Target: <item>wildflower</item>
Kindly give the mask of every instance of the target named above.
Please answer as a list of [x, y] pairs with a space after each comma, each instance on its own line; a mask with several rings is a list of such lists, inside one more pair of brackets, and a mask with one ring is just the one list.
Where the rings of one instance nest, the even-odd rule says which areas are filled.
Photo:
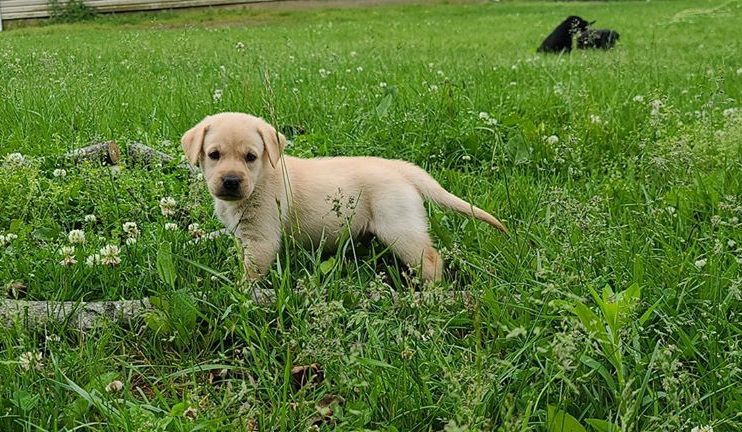
[[29, 371], [32, 367], [40, 371], [43, 367], [43, 363], [42, 361], [43, 357], [42, 353], [37, 351], [32, 352], [28, 351], [21, 354], [19, 358], [19, 364], [23, 370]]
[[238, 41], [235, 46], [236, 49], [239, 50], [243, 50], [245, 47], [244, 43]]
[[133, 237], [132, 237], [125, 239], [125, 244], [129, 246], [133, 245], [137, 243], [137, 238]]
[[124, 385], [120, 380], [115, 380], [111, 382], [105, 387], [106, 392], [111, 393], [119, 392], [123, 389]]
[[380, 88], [385, 88], [387, 87], [387, 83], [385, 82], [380, 82], [379, 85]]
[[119, 247], [115, 245], [107, 245], [99, 250], [100, 258], [100, 262], [101, 264], [114, 266], [120, 264], [121, 260], [119, 255], [120, 251]]
[[471, 160], [471, 156], [467, 155], [463, 155], [465, 156], [462, 156], [462, 160], [466, 161], [470, 161]]
[[358, 66], [356, 69], [356, 71], [360, 73], [360, 72], [364, 72], [362, 71], [364, 70], [362, 66]]
[[5, 163], [11, 166], [21, 166], [26, 164], [27, 163], [27, 159], [20, 153], [9, 153], [5, 158]]
[[170, 231], [174, 231], [178, 229], [178, 228], [177, 224], [173, 223], [165, 223], [165, 230]]
[[193, 421], [197, 419], [197, 410], [194, 408], [189, 406], [183, 413], [183, 416], [187, 419], [191, 421]]
[[429, 86], [429, 91], [432, 92], [436, 92], [438, 90], [438, 86], [434, 84], [433, 84]]
[[699, 270], [703, 268], [707, 263], [707, 259], [697, 259], [694, 264]]
[[480, 112], [479, 114], [479, 118], [482, 120], [488, 120], [490, 117], [489, 113], [485, 112]]
[[691, 432], [713, 432], [713, 427], [710, 425], [704, 425], [706, 426], [695, 427], [691, 429]]
[[212, 97], [214, 102], [220, 102], [222, 98], [223, 94], [223, 91], [220, 89], [215, 89], [213, 94]]
[[56, 177], [65, 177], [67, 173], [66, 174], [66, 170], [58, 168], [53, 171], [53, 176]]
[[711, 217], [710, 221], [712, 225], [713, 226], [717, 226], [721, 224], [722, 219], [719, 215], [715, 215]]
[[643, 103], [645, 99], [644, 100], [644, 96], [640, 95], [635, 95], [633, 99], [634, 102]]
[[159, 205], [163, 216], [171, 216], [175, 214], [177, 203], [173, 197], [167, 196], [169, 197], [164, 197], [160, 199]]
[[443, 71], [441, 70], [439, 70], [435, 73], [438, 73], [436, 74], [442, 77], [445, 75]]
[[63, 246], [60, 251], [60, 253], [63, 257], [62, 261], [59, 263], [64, 266], [69, 266], [73, 265], [77, 263], [77, 261], [74, 255], [75, 253], [75, 248], [72, 246]]
[[129, 238], [135, 238], [139, 236], [140, 232], [139, 228], [135, 222], [127, 222], [123, 224], [123, 229]]
[[357, 56], [357, 52], [355, 51], [351, 51], [350, 54], [351, 57], [353, 57]]
[[97, 217], [93, 214], [89, 214], [85, 216], [84, 219], [85, 222], [94, 223], [97, 221]]
[[727, 118], [733, 117], [737, 112], [737, 108], [728, 108], [723, 111], [723, 116]]
[[326, 78], [329, 76], [330, 72], [327, 70], [323, 68], [320, 68], [318, 72], [322, 78]]
[[657, 99], [650, 101], [651, 111], [651, 115], [654, 116], [658, 116], [660, 113], [660, 111], [663, 106], [664, 105], [662, 101], [658, 99]]
[[594, 124], [602, 124], [602, 120], [600, 116], [594, 114], [590, 114], [589, 118], [591, 123]]
[[559, 141], [559, 140], [558, 136], [554, 135], [552, 135], [546, 138], [546, 140], [547, 144], [552, 145], [556, 145]]
[[202, 229], [201, 229], [199, 224], [197, 223], [193, 223], [188, 226], [188, 231], [190, 235], [194, 238], [198, 239], [204, 236], [206, 232]]
[[731, 240], [728, 240], [727, 244], [729, 248], [734, 248], [736, 246], [736, 242], [735, 241], [730, 239]]
[[69, 243], [74, 244], [81, 244], [85, 243], [85, 234], [83, 230], [71, 230], [68, 234], [68, 239]]
[[94, 254], [89, 256], [88, 256], [86, 260], [86, 265], [90, 267], [92, 267], [101, 263], [101, 258], [99, 254]]

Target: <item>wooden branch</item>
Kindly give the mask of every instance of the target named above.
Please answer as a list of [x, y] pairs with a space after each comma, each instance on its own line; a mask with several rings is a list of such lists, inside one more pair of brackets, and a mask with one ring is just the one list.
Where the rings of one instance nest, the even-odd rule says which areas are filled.
[[[177, 160], [175, 157], [150, 147], [138, 142], [132, 142], [127, 147], [127, 154], [132, 165], [141, 165], [146, 166], [170, 164]], [[179, 163], [176, 167], [187, 169], [194, 176], [201, 171], [196, 167], [187, 163]]]
[[98, 162], [107, 165], [117, 165], [120, 159], [121, 152], [115, 141], [109, 141], [95, 144], [68, 152], [64, 155], [66, 159], [76, 162]]
[[[86, 302], [34, 301], [4, 299], [0, 300], [0, 328], [10, 328], [16, 323], [21, 323], [27, 328], [38, 328], [46, 325], [67, 323], [80, 330], [88, 330], [103, 321], [125, 324], [154, 308], [148, 298], [138, 300], [129, 300]], [[472, 305], [474, 297], [473, 293], [460, 291], [448, 292], [414, 292], [414, 296], [417, 301], [439, 301], [454, 298], [461, 298], [468, 309]], [[277, 298], [274, 289], [265, 289], [255, 288], [252, 292], [253, 301], [257, 304], [263, 306], [273, 304]], [[391, 296], [394, 301], [398, 301], [399, 293], [392, 291]], [[381, 297], [376, 297], [371, 300], [378, 301]]]

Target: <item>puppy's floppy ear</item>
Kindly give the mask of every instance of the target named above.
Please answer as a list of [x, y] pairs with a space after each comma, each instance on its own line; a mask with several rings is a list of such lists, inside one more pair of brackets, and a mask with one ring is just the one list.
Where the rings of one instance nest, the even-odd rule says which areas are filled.
[[275, 128], [266, 122], [263, 121], [258, 127], [258, 131], [264, 143], [266, 153], [269, 159], [271, 165], [274, 169], [285, 147], [286, 143], [286, 139], [284, 135], [279, 132], [277, 132]]
[[209, 126], [205, 119], [204, 119], [185, 133], [181, 139], [182, 148], [188, 161], [193, 165], [197, 165], [203, 150], [203, 146], [204, 138]]

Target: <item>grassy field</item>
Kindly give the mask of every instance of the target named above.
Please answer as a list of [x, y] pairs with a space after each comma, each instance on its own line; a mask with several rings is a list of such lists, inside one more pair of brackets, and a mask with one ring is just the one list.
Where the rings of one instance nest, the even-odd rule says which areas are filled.
[[[0, 33], [0, 296], [38, 300], [114, 300], [156, 296], [158, 308], [127, 326], [105, 323], [84, 333], [64, 325], [33, 329], [22, 322], [0, 328], [0, 431], [82, 430], [121, 431], [251, 430], [542, 431], [742, 431], [742, 80], [742, 2], [672, 1], [593, 3], [480, 2], [337, 9], [206, 10], [102, 17], [89, 23], [26, 28]], [[378, 244], [347, 244], [335, 257], [287, 246], [263, 286], [276, 289], [277, 302], [257, 305], [242, 282], [237, 247], [230, 237], [206, 238], [202, 234], [220, 228], [204, 185], [173, 166], [143, 169], [124, 162], [121, 170], [67, 162], [61, 155], [96, 140], [139, 141], [180, 158], [179, 136], [205, 115], [228, 110], [251, 112], [279, 125], [302, 125], [308, 133], [295, 138], [286, 152], [297, 156], [370, 155], [409, 160], [427, 168], [445, 187], [503, 219], [512, 232], [505, 237], [484, 224], [430, 206], [431, 230], [447, 260], [446, 284], [429, 288], [433, 301], [414, 298], [417, 279]], [[572, 13], [621, 32], [620, 46], [609, 52], [577, 52], [564, 56], [536, 56], [535, 49], [552, 27]], [[323, 372], [312, 385], [295, 386], [291, 368], [316, 363]], [[446, 293], [468, 291], [471, 299]]]

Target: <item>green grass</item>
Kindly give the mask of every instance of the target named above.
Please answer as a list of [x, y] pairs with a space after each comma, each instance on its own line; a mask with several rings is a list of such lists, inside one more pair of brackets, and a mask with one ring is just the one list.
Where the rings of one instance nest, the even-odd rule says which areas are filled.
[[[21, 322], [0, 331], [0, 430], [250, 430], [305, 430], [318, 416], [317, 402], [333, 394], [342, 398], [322, 424], [322, 430], [399, 430], [606, 431], [608, 421], [623, 431], [686, 431], [710, 424], [715, 432], [742, 430], [742, 111], [742, 68], [737, 41], [742, 38], [741, 2], [656, 1], [601, 3], [466, 3], [307, 10], [211, 10], [101, 17], [89, 23], [28, 28], [0, 33], [0, 180], [0, 235], [18, 236], [0, 245], [0, 295], [12, 296], [19, 281], [28, 299], [87, 300], [159, 297], [158, 311], [126, 328], [110, 323], [83, 334], [63, 325], [34, 330]], [[228, 110], [251, 112], [278, 124], [304, 125], [309, 133], [296, 138], [287, 153], [300, 156], [371, 155], [409, 160], [427, 168], [445, 187], [505, 220], [512, 233], [505, 237], [484, 224], [430, 206], [432, 231], [447, 258], [446, 284], [429, 291], [470, 291], [473, 301], [442, 295], [435, 301], [417, 301], [407, 293], [392, 301], [390, 288], [405, 293], [418, 285], [379, 243], [357, 248], [349, 243], [335, 258], [288, 246], [263, 285], [277, 289], [276, 304], [256, 306], [242, 286], [236, 246], [228, 236], [193, 243], [187, 227], [196, 222], [206, 231], [220, 228], [204, 186], [173, 167], [143, 169], [125, 164], [119, 173], [100, 166], [69, 164], [61, 155], [95, 140], [140, 141], [179, 157], [179, 136], [205, 115]], [[535, 55], [535, 48], [557, 22], [573, 12], [621, 32], [620, 46], [609, 52], [576, 52], [565, 57]], [[320, 363], [325, 380], [297, 391], [291, 384], [291, 367]], [[76, 265], [62, 267], [60, 250], [72, 229], [84, 229], [86, 241], [75, 248]], [[85, 260], [109, 243], [121, 247], [119, 266], [86, 266]], [[162, 216], [158, 202], [169, 195], [178, 202], [175, 216]], [[135, 222], [141, 232], [135, 244], [126, 244], [125, 222]], [[124, 383], [119, 393], [103, 389], [114, 379]], [[27, 365], [28, 353], [41, 354], [41, 363]], [[182, 415], [188, 406], [198, 410], [195, 421]], [[17, 151], [26, 161], [13, 163]]]

